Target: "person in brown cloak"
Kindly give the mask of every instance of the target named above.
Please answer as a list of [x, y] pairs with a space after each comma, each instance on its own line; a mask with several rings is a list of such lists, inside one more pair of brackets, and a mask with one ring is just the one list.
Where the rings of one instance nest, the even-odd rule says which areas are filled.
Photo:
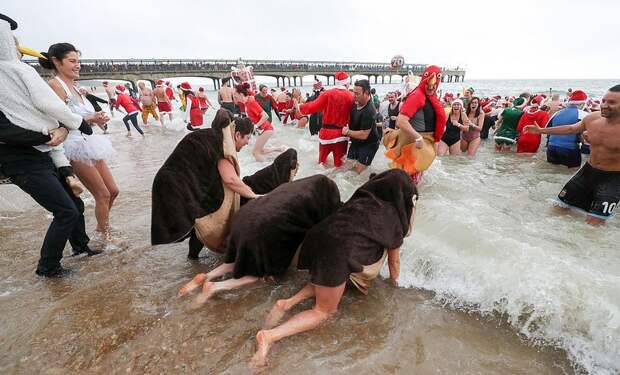
[[196, 258], [203, 244], [213, 251], [222, 252], [221, 247], [222, 241], [228, 230], [230, 217], [239, 207], [240, 196], [250, 199], [256, 198], [257, 194], [241, 180], [236, 153], [248, 144], [253, 127], [250, 121], [245, 119], [232, 119], [232, 115], [226, 110], [218, 110], [210, 129], [199, 130], [188, 134], [182, 139], [157, 173], [153, 182], [151, 240], [153, 245], [175, 243], [190, 238], [189, 258]]
[[[278, 300], [266, 319], [265, 329], [257, 333], [257, 351], [252, 359], [251, 366], [255, 368], [265, 365], [268, 352], [272, 344], [286, 337], [315, 328], [336, 312], [347, 282], [351, 283], [363, 293], [367, 293], [372, 279], [376, 278], [387, 257], [391, 281], [396, 285], [400, 270], [400, 248], [404, 239], [410, 232], [417, 199], [417, 189], [407, 173], [398, 169], [392, 169], [372, 177], [369, 181], [362, 185], [342, 207], [308, 231], [300, 250], [298, 268], [310, 270], [311, 281], [306, 286], [291, 298]], [[281, 325], [276, 326], [288, 310], [300, 302], [315, 296], [315, 306], [310, 310], [306, 310], [297, 314]]]
[[[282, 185], [263, 197], [249, 202], [240, 209], [232, 219], [225, 262], [208, 273], [198, 274], [193, 280], [180, 289], [179, 295], [185, 295], [204, 283], [202, 293], [196, 298], [196, 305], [202, 304], [217, 291], [233, 289], [256, 282], [262, 278], [275, 278], [283, 275], [290, 265], [299, 246], [308, 230], [337, 210], [341, 205], [339, 190], [336, 184], [326, 176], [318, 174]], [[232, 279], [214, 282], [211, 281], [232, 271]]]

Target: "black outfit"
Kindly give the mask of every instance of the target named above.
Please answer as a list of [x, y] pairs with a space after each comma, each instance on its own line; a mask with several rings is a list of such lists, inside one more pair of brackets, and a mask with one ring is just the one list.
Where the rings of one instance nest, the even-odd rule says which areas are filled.
[[30, 146], [41, 144], [50, 140], [48, 136], [27, 130], [22, 129], [9, 122], [0, 111], [0, 138], [4, 143], [0, 145], [0, 174], [7, 177], [22, 190], [27, 193], [40, 205], [53, 214], [53, 219], [46, 233], [41, 250], [41, 256], [38, 263], [37, 274], [44, 276], [56, 276], [62, 269], [60, 262], [68, 239], [75, 253], [94, 253], [88, 247], [89, 239], [85, 231], [84, 206], [82, 200], [74, 195], [66, 183], [65, 178], [73, 173], [70, 167], [64, 167], [57, 170], [47, 152], [41, 152]]
[[547, 160], [550, 163], [558, 165], [564, 165], [570, 168], [579, 167], [582, 161], [581, 152], [579, 148], [575, 149], [571, 149], [560, 147], [551, 146], [549, 145], [546, 152]]
[[351, 143], [346, 157], [351, 160], [355, 160], [364, 165], [369, 166], [374, 158], [379, 146], [379, 137], [375, 121], [376, 113], [374, 106], [370, 100], [364, 107], [359, 108], [354, 104], [350, 114], [349, 129], [353, 131], [364, 130], [370, 130], [367, 138], [363, 140], [351, 137]]
[[488, 139], [489, 131], [491, 127], [495, 124], [497, 120], [497, 116], [491, 116], [485, 115], [483, 126], [480, 133], [480, 138], [483, 139]]
[[363, 271], [363, 266], [375, 263], [382, 257], [385, 250], [398, 248], [402, 245], [404, 237], [408, 234], [413, 206], [414, 185], [407, 173], [399, 169], [392, 169], [375, 176], [359, 188], [347, 202], [334, 213], [308, 231], [300, 250], [298, 268], [310, 270], [312, 284], [327, 287], [336, 287], [345, 282], [351, 273]]
[[108, 103], [109, 102], [96, 96], [91, 94], [86, 94], [86, 98], [91, 104], [96, 112], [101, 112], [102, 110], [101, 106], [97, 103], [108, 104]]
[[395, 102], [396, 105], [394, 109], [391, 108], [391, 104], [388, 104], [388, 112], [389, 122], [388, 127], [392, 129], [395, 129], [396, 125], [396, 120], [391, 119], [392, 116], [398, 116], [399, 114], [399, 103]]
[[319, 174], [281, 185], [267, 195], [247, 203], [235, 214], [231, 222], [231, 228], [225, 260], [226, 263], [234, 263], [233, 278], [248, 276], [262, 277], [267, 276], [280, 276], [287, 270], [297, 249], [302, 242], [308, 230], [337, 210], [341, 204], [338, 186], [326, 176]]
[[138, 117], [139, 112], [135, 112], [135, 113], [124, 116], [122, 120], [124, 123], [129, 133], [130, 129], [129, 122], [131, 122], [131, 123], [136, 130], [142, 135], [144, 135], [143, 131], [138, 124], [137, 115]]
[[[443, 135], [441, 140], [449, 146], [451, 146], [460, 141], [460, 137], [461, 129], [453, 124], [449, 114], [446, 123], [445, 131]], [[459, 120], [460, 124], [465, 124], [461, 113]]]
[[595, 168], [586, 162], [580, 170], [571, 178], [558, 195], [558, 199], [564, 203], [583, 210], [600, 218], [605, 219], [609, 218], [620, 201], [620, 171], [605, 171]]
[[[262, 195], [270, 192], [279, 186], [291, 180], [291, 171], [297, 168], [298, 164], [297, 153], [296, 149], [290, 148], [276, 157], [272, 164], [256, 172], [252, 175], [243, 177], [242, 181], [251, 188], [254, 193]], [[247, 203], [250, 199], [241, 197], [240, 201], [241, 205]]]
[[[322, 112], [318, 112], [310, 115], [309, 122], [309, 130], [311, 135], [315, 135], [319, 134], [319, 132], [322, 126], [322, 120], [323, 116]], [[310, 102], [317, 99], [323, 91], [323, 88], [319, 91], [314, 91], [313, 95], [306, 101]]]

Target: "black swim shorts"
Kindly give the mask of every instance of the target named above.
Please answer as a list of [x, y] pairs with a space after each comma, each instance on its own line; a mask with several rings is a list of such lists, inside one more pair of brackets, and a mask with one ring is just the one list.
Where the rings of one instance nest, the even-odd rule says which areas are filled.
[[559, 194], [558, 197], [561, 203], [584, 211], [589, 215], [604, 220], [606, 220], [613, 216], [613, 212], [620, 201], [620, 171], [616, 172], [605, 171], [592, 167], [589, 163], [585, 163], [581, 169], [570, 179]]
[[360, 163], [366, 166], [370, 166], [379, 147], [379, 141], [371, 143], [363, 144], [355, 144], [351, 143], [347, 155], [347, 159], [351, 160], [355, 160]]
[[581, 151], [577, 149], [572, 150], [567, 148], [551, 146], [550, 144], [547, 149], [547, 160], [549, 163], [563, 165], [567, 166], [569, 168], [579, 167], [581, 164]]

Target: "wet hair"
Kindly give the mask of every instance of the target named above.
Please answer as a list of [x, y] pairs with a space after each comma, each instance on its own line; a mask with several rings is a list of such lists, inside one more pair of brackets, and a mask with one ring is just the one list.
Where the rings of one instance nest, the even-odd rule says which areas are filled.
[[249, 83], [245, 82], [243, 83], [241, 83], [235, 86], [235, 89], [237, 93], [247, 96], [250, 96], [251, 92], [251, 87]]
[[478, 102], [478, 105], [474, 114], [474, 115], [477, 119], [479, 115], [481, 110], [480, 99], [479, 97], [472, 97], [467, 105], [466, 112], [468, 116], [471, 112], [471, 103], [475, 100], [479, 101]]
[[216, 114], [211, 124], [211, 128], [218, 130], [220, 130], [226, 128], [233, 120], [233, 115], [229, 110], [222, 108], [220, 108], [216, 113]]
[[376, 91], [373, 87], [370, 91], [370, 93], [374, 95], [375, 93], [376, 95]]
[[46, 59], [40, 58], [38, 60], [40, 66], [46, 69], [55, 71], [57, 70], [53, 62], [53, 57], [60, 61], [62, 61], [69, 53], [74, 52], [80, 55], [80, 53], [72, 44], [68, 43], [58, 43], [50, 46], [47, 52], [42, 52], [42, 55], [46, 57]]
[[248, 118], [237, 118], [234, 120], [235, 124], [235, 132], [238, 132], [243, 136], [247, 135], [252, 133], [254, 129], [254, 125], [252, 123]]
[[354, 86], [361, 87], [364, 93], [366, 93], [370, 94], [370, 91], [371, 89], [369, 80], [365, 79], [360, 79], [362, 80], [356, 80], [354, 84]]
[[610, 88], [608, 91], [613, 92], [620, 92], [620, 84], [619, 84], [617, 85], [616, 85]]

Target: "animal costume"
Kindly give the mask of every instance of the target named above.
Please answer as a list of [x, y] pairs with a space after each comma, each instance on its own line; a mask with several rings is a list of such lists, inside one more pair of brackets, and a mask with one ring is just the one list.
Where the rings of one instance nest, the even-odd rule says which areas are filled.
[[[415, 140], [401, 129], [387, 129], [383, 141], [387, 150], [385, 154], [390, 160], [389, 167], [402, 169], [418, 182], [421, 178], [421, 173], [430, 167], [436, 155], [434, 143], [439, 142], [445, 130], [446, 118], [446, 113], [436, 95], [437, 89], [441, 81], [441, 69], [436, 66], [429, 66], [425, 70], [417, 87], [405, 97], [399, 113], [408, 117], [412, 126], [423, 138], [423, 149], [416, 148]], [[426, 88], [432, 89], [431, 95], [426, 94]]]

